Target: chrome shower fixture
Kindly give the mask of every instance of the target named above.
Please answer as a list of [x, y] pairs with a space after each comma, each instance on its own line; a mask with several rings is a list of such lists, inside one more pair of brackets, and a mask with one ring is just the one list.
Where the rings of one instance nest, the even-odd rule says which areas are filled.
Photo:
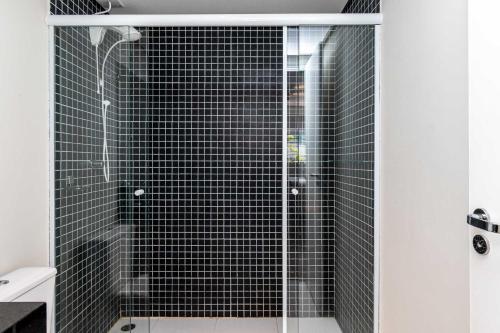
[[[114, 48], [121, 43], [138, 41], [141, 37], [141, 33], [132, 27], [124, 26], [112, 26], [110, 27], [89, 27], [90, 40], [92, 45], [95, 46], [96, 54], [96, 67], [97, 89], [97, 93], [101, 95], [102, 127], [103, 125], [103, 151], [102, 155], [103, 173], [106, 182], [109, 182], [110, 172], [110, 164], [107, 137], [107, 115], [111, 102], [105, 99], [105, 93], [104, 86], [105, 82], [104, 78], [105, 74], [105, 66], [109, 56]], [[114, 43], [107, 51], [102, 64], [101, 72], [99, 72], [99, 47], [102, 43], [108, 30], [116, 32], [120, 35], [121, 39]]]
[[110, 13], [112, 9], [125, 7], [123, 1], [121, 0], [96, 0], [103, 8], [107, 8], [105, 10], [94, 14], [95, 15], [100, 15]]
[[103, 41], [106, 33], [109, 29], [116, 32], [121, 35], [121, 40], [125, 42], [133, 42], [139, 40], [142, 34], [133, 27], [123, 26], [114, 26], [112, 27], [89, 27], [90, 38], [93, 46], [99, 46]]

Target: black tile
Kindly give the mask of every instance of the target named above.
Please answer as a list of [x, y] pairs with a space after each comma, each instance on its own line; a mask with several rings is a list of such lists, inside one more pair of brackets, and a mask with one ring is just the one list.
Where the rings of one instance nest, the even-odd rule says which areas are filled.
[[378, 13], [380, 12], [381, 0], [349, 0], [343, 9], [342, 13]]

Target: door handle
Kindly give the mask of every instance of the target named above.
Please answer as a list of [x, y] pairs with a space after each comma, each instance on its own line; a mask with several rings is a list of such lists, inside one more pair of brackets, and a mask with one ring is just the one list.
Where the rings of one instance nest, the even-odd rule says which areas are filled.
[[472, 226], [489, 232], [496, 233], [500, 234], [500, 225], [495, 223], [490, 222], [490, 217], [487, 211], [481, 208], [478, 208], [473, 211], [473, 214], [467, 214], [467, 223]]

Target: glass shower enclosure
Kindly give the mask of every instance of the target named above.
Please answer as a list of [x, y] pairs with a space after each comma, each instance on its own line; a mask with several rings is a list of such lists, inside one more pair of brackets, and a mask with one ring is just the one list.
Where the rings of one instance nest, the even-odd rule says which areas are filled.
[[378, 78], [376, 27], [369, 25], [232, 26], [56, 26], [51, 29], [53, 36], [52, 76], [53, 206], [53, 261], [58, 270], [56, 285], [56, 332], [158, 332], [181, 329], [203, 332], [221, 332], [233, 325], [244, 332], [377, 332], [377, 203], [376, 199]]
[[287, 269], [288, 332], [365, 332], [372, 332], [374, 328], [374, 272], [375, 235], [374, 231], [375, 201], [375, 144], [375, 35], [373, 27], [333, 26], [300, 26], [287, 29], [287, 174]]

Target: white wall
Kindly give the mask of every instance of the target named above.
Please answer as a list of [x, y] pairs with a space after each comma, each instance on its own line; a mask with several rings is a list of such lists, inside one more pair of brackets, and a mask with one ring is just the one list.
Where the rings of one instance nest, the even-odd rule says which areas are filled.
[[48, 33], [45, 21], [47, 10], [46, 0], [3, 1], [0, 16], [0, 31], [2, 31], [2, 45], [0, 55], [0, 182], [0, 275], [16, 268], [29, 265], [48, 265], [49, 232], [48, 201], [48, 136]]
[[467, 68], [467, 0], [385, 0], [383, 4], [384, 23], [382, 49], [382, 129], [381, 234], [381, 333], [419, 333], [447, 332], [460, 333], [469, 331], [468, 280], [468, 235], [465, 220], [468, 209]]

